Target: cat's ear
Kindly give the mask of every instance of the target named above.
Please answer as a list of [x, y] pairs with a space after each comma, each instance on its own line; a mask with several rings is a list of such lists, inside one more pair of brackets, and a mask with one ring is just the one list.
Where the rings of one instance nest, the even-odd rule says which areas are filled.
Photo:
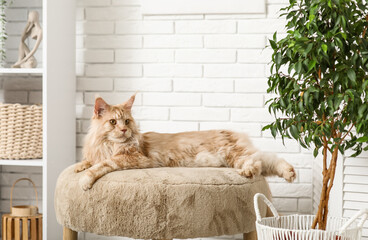
[[125, 103], [121, 104], [123, 105], [123, 109], [128, 110], [130, 111], [132, 107], [135, 100], [135, 97], [137, 93], [135, 93], [135, 94], [131, 96], [129, 100], [128, 99]]
[[109, 109], [110, 106], [100, 97], [97, 97], [95, 101], [94, 112], [95, 116], [98, 117], [102, 116], [105, 111]]

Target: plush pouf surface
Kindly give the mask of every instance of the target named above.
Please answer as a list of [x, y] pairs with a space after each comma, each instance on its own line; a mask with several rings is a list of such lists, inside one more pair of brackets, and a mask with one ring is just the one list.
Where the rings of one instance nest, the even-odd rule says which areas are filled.
[[[253, 196], [258, 192], [263, 193], [270, 199], [270, 194], [268, 185], [263, 177], [248, 179], [240, 176], [234, 169], [226, 168], [162, 168], [131, 170], [118, 171], [107, 174], [96, 182], [90, 190], [84, 192], [80, 187], [78, 182], [83, 173], [74, 173], [74, 166], [70, 166], [61, 173], [58, 179], [55, 194], [55, 209], [58, 223], [75, 231], [88, 232], [109, 236], [121, 236], [144, 239], [153, 239], [188, 238], [227, 235], [250, 232], [255, 230], [255, 216], [253, 204]], [[264, 204], [260, 204], [262, 216], [266, 216], [266, 208]]]

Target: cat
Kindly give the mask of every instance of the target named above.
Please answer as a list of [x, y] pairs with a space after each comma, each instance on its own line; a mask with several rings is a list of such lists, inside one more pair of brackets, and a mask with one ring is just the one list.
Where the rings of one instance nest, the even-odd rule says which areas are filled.
[[236, 169], [240, 175], [249, 178], [260, 175], [268, 176], [276, 175], [292, 182], [296, 176], [295, 170], [289, 163], [273, 154], [263, 153], [254, 147], [246, 134], [225, 130], [217, 130], [186, 132], [171, 134], [158, 133], [154, 132], [140, 133], [136, 122], [132, 116], [131, 111], [135, 98], [135, 94], [122, 104], [109, 106], [101, 97], [96, 98], [93, 115], [90, 128], [86, 136], [83, 151], [83, 161], [75, 165], [75, 172], [85, 171], [79, 183], [83, 190], [89, 190], [99, 178], [110, 172], [118, 170], [163, 167], [231, 167]]

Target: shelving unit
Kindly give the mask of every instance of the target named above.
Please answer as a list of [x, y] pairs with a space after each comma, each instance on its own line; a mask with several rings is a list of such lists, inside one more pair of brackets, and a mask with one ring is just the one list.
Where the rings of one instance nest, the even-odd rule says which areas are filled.
[[62, 227], [57, 223], [54, 210], [54, 191], [57, 178], [61, 171], [71, 164], [75, 163], [75, 66], [75, 17], [73, 13], [75, 12], [75, 0], [66, 0], [60, 1], [42, 0], [42, 18], [43, 38], [42, 42], [43, 48], [42, 62], [43, 64], [42, 68], [29, 69], [11, 68], [4, 68], [0, 69], [0, 76], [6, 78], [20, 75], [41, 76], [42, 80], [43, 124], [43, 159], [21, 160], [0, 160], [0, 166], [34, 166], [42, 168], [42, 181], [43, 235], [43, 239], [62, 239]]
[[30, 159], [28, 160], [0, 160], [0, 166], [34, 166], [43, 167], [43, 160], [41, 159]]
[[28, 69], [20, 68], [0, 68], [0, 74], [31, 74], [42, 75], [43, 73], [43, 69], [41, 68]]

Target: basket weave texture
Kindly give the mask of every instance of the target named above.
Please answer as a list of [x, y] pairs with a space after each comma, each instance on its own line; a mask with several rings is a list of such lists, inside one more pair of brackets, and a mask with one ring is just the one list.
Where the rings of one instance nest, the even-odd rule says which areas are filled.
[[[368, 209], [363, 209], [349, 219], [337, 217], [328, 217], [327, 222], [326, 230], [310, 229], [315, 219], [315, 215], [296, 215], [280, 216], [271, 202], [261, 193], [257, 193], [254, 197], [254, 205], [256, 216], [256, 222], [257, 236], [258, 240], [360, 240], [363, 226], [365, 221], [368, 219]], [[260, 197], [270, 209], [274, 216], [275, 217], [262, 218], [259, 211], [258, 204], [258, 200]], [[361, 218], [359, 222], [356, 219]]]
[[42, 158], [42, 106], [36, 105], [5, 104], [4, 104], [0, 103], [0, 159], [31, 159]]

